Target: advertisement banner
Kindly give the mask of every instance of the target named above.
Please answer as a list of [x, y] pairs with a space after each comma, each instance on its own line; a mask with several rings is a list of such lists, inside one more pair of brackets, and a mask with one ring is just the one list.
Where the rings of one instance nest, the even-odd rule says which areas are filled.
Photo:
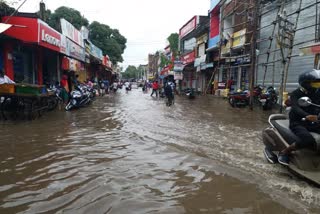
[[181, 72], [174, 72], [174, 80], [183, 80], [183, 73]]
[[183, 64], [185, 65], [191, 63], [195, 61], [195, 51], [193, 51], [181, 57], [182, 59]]
[[70, 57], [74, 58], [83, 62], [85, 62], [85, 52], [84, 48], [80, 47], [80, 46], [69, 39], [67, 39], [67, 51], [66, 55], [70, 56]]
[[88, 40], [89, 38], [89, 30], [84, 26], [82, 26], [81, 29], [81, 33], [84, 40]]
[[236, 31], [233, 35], [233, 42], [232, 47], [240, 47], [244, 45], [246, 41], [246, 29], [242, 29], [244, 30], [241, 30], [237, 32]]
[[102, 59], [103, 58], [103, 54], [102, 50], [94, 45], [95, 44], [90, 43], [90, 47], [91, 55], [98, 59]]
[[39, 30], [40, 34], [39, 39], [39, 45], [55, 51], [60, 52], [61, 42], [61, 34], [53, 29], [43, 22], [39, 20]]
[[83, 47], [84, 47], [84, 43], [82, 35], [80, 31], [76, 29], [73, 25], [64, 19], [62, 19], [64, 18], [60, 19], [62, 34], [64, 35], [80, 46]]
[[199, 17], [195, 16], [192, 19], [180, 29], [179, 34], [180, 38], [182, 38], [191, 32], [195, 29], [196, 29], [197, 23], [197, 18]]
[[61, 34], [61, 39], [60, 52], [66, 55], [69, 55], [69, 53], [67, 49], [67, 40], [66, 36], [62, 35]]
[[183, 62], [181, 61], [174, 61], [174, 64], [173, 71], [178, 72], [182, 72], [184, 68]]

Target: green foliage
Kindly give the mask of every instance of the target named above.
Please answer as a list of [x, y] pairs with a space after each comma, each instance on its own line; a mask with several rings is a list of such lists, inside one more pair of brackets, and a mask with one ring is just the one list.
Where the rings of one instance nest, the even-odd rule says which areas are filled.
[[89, 26], [89, 21], [84, 17], [82, 16], [80, 12], [72, 8], [62, 6], [57, 9], [52, 14], [50, 10], [46, 10], [44, 18], [49, 25], [60, 32], [61, 32], [60, 19], [63, 18], [69, 22], [75, 27], [80, 30], [82, 26], [88, 27], [90, 31], [89, 37], [92, 43], [94, 44], [102, 50], [104, 55], [108, 55], [113, 64], [117, 64], [117, 62], [123, 62], [122, 55], [126, 47], [127, 39], [120, 34], [119, 30], [115, 29], [111, 29], [108, 25], [102, 24], [96, 21], [92, 22]]
[[126, 47], [126, 45], [127, 39], [123, 36], [120, 33], [117, 29], [111, 29], [108, 25], [102, 24], [96, 21], [93, 21], [89, 26], [90, 33], [89, 36], [90, 40], [97, 46], [102, 49], [103, 53], [109, 55], [110, 59], [114, 65], [118, 62], [123, 62], [123, 60], [122, 55]]
[[60, 32], [61, 32], [60, 19], [63, 18], [72, 24], [75, 28], [80, 29], [81, 29], [82, 26], [86, 26], [86, 28], [89, 24], [89, 21], [83, 16], [82, 16], [80, 12], [72, 8], [68, 8], [68, 7], [63, 6], [58, 8], [50, 15], [50, 17], [47, 21], [49, 25]]
[[171, 51], [172, 52], [174, 57], [176, 57], [178, 54], [178, 50], [179, 38], [179, 34], [177, 33], [173, 33], [166, 39], [168, 40], [170, 45]]
[[11, 14], [15, 11], [15, 9], [9, 6], [6, 1], [0, 0], [0, 17], [5, 16], [7, 16]]
[[139, 70], [136, 66], [130, 65], [130, 67], [129, 65], [123, 74], [122, 72], [122, 76], [124, 79], [137, 78], [140, 71]]
[[163, 54], [161, 54], [160, 57], [160, 65], [158, 65], [162, 68], [166, 67], [167, 66], [171, 63], [171, 60], [167, 58], [168, 57]]

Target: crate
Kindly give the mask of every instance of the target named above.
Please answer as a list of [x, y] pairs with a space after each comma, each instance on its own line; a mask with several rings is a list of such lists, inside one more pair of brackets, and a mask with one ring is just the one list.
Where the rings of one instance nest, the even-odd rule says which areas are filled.
[[40, 85], [23, 84], [17, 84], [15, 88], [17, 94], [21, 94], [36, 95], [40, 95], [46, 93], [45, 91], [46, 91], [45, 87]]
[[15, 84], [0, 84], [0, 93], [4, 93], [9, 94], [15, 93]]

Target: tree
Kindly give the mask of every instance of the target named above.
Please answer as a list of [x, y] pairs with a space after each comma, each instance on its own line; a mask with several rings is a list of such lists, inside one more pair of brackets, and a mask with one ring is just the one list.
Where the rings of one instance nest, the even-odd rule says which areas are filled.
[[7, 3], [7, 1], [1, 0], [0, 1], [0, 19], [3, 16], [8, 16], [12, 14], [15, 10], [14, 8], [10, 7]]
[[49, 25], [58, 31], [61, 32], [61, 30], [60, 19], [63, 18], [69, 22], [76, 28], [79, 30], [80, 30], [82, 26], [84, 26], [88, 27], [89, 23], [88, 19], [87, 19], [83, 16], [82, 16], [80, 12], [72, 8], [68, 8], [68, 7], [63, 6], [58, 8], [49, 16], [49, 17], [47, 21]]
[[175, 59], [178, 54], [178, 50], [179, 38], [179, 34], [177, 33], [172, 33], [167, 39], [169, 42], [171, 51], [174, 57]]
[[122, 55], [126, 47], [126, 45], [127, 39], [123, 36], [120, 33], [117, 29], [111, 29], [108, 25], [102, 24], [96, 21], [93, 21], [89, 26], [90, 33], [89, 36], [90, 40], [97, 46], [101, 49], [102, 49], [104, 55], [108, 55], [113, 64], [117, 64], [117, 62], [123, 62], [123, 60]]
[[122, 77], [125, 79], [138, 78], [139, 72], [140, 72], [138, 68], [136, 66], [130, 65], [130, 67], [129, 65], [123, 74], [122, 72]]

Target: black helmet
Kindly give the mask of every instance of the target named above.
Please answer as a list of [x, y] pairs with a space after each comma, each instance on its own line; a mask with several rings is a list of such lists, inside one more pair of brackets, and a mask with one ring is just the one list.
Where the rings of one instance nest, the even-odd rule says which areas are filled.
[[317, 88], [312, 87], [311, 84], [313, 82], [320, 82], [320, 70], [313, 69], [313, 70], [302, 73], [299, 77], [299, 85], [308, 91], [310, 91], [311, 92], [316, 90]]

